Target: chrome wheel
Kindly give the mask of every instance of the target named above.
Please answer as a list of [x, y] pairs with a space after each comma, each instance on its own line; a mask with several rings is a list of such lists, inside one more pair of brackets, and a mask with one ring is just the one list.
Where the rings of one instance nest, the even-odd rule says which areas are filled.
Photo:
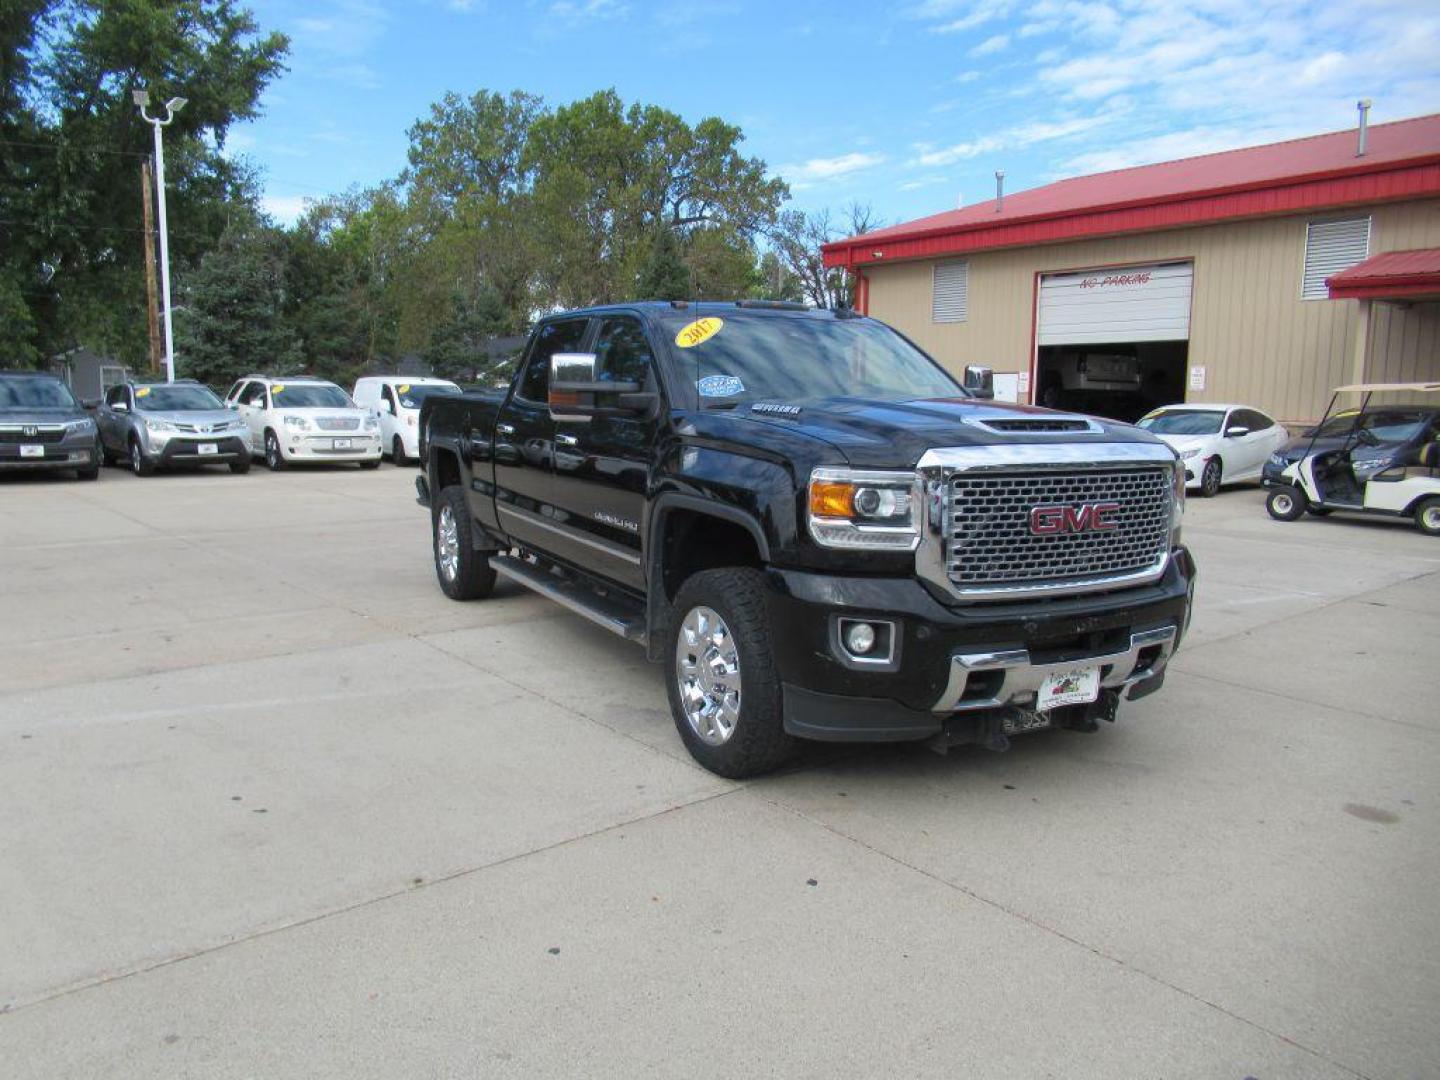
[[440, 508], [436, 528], [436, 555], [437, 565], [446, 581], [451, 582], [455, 581], [459, 568], [459, 540], [457, 523], [450, 507], [446, 505]]
[[1293, 510], [1294, 505], [1291, 495], [1284, 493], [1276, 493], [1272, 498], [1272, 504], [1276, 512], [1283, 515], [1289, 515]]
[[737, 646], [728, 626], [717, 612], [707, 606], [697, 606], [689, 611], [682, 622], [676, 645], [676, 675], [682, 708], [692, 730], [705, 743], [714, 746], [724, 745], [736, 731], [741, 703], [742, 680]]
[[1421, 525], [1428, 530], [1440, 532], [1440, 504], [1427, 506], [1422, 512], [1421, 517]]
[[140, 475], [143, 469], [143, 455], [138, 442], [131, 442], [131, 464], [133, 472], [137, 475]]

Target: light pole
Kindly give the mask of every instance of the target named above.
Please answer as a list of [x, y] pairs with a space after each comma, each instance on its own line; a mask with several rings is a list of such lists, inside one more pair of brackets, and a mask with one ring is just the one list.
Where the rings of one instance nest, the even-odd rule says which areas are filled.
[[170, 99], [165, 105], [164, 119], [149, 116], [145, 111], [149, 104], [148, 91], [135, 89], [132, 95], [143, 119], [153, 126], [158, 196], [158, 216], [161, 252], [162, 301], [166, 351], [166, 381], [173, 382], [175, 378], [174, 349], [168, 252], [168, 239], [162, 129], [173, 121], [175, 115], [186, 103], [186, 99], [178, 97]]

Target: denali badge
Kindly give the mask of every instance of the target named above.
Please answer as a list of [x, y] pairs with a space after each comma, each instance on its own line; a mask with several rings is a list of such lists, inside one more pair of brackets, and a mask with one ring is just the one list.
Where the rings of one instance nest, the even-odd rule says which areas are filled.
[[1029, 522], [1030, 532], [1035, 535], [1049, 535], [1116, 530], [1120, 524], [1114, 519], [1122, 507], [1116, 501], [1090, 504], [1037, 506], [1031, 510]]

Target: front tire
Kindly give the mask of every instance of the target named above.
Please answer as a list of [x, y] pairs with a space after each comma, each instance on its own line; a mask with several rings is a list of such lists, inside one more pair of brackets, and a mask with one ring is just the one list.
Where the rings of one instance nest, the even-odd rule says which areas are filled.
[[463, 489], [455, 484], [442, 489], [436, 498], [432, 521], [432, 547], [437, 578], [443, 593], [453, 600], [466, 601], [486, 598], [492, 593], [497, 573], [488, 563], [488, 552], [474, 548], [474, 527]]
[[1213, 497], [1219, 493], [1222, 482], [1223, 465], [1218, 457], [1212, 457], [1206, 463], [1202, 472], [1199, 490], [1200, 496], [1208, 498]]
[[1271, 490], [1267, 497], [1266, 508], [1271, 517], [1280, 521], [1295, 521], [1305, 514], [1308, 507], [1308, 499], [1302, 490], [1295, 486]]
[[129, 443], [130, 461], [132, 470], [137, 477], [145, 477], [153, 475], [155, 468], [154, 464], [146, 457], [137, 439], [132, 438]]
[[267, 430], [264, 439], [264, 459], [267, 466], [273, 472], [281, 471], [286, 467], [287, 463], [283, 455], [278, 438], [273, 430]]
[[402, 438], [398, 434], [394, 439], [392, 446], [392, 461], [395, 466], [403, 466], [408, 464], [409, 460], [405, 452]]
[[1429, 536], [1440, 536], [1440, 498], [1433, 497], [1423, 500], [1416, 508], [1414, 514], [1416, 525], [1420, 532]]
[[774, 663], [762, 572], [748, 568], [726, 568], [699, 572], [683, 583], [675, 602], [675, 617], [669, 636], [671, 663], [668, 694], [675, 726], [688, 751], [699, 764], [715, 774], [737, 780], [774, 770], [795, 752], [796, 740], [783, 729], [781, 684]]

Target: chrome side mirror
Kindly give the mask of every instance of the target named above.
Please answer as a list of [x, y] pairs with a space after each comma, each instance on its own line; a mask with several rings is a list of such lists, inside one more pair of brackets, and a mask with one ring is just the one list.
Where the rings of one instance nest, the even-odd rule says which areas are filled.
[[129, 412], [129, 404], [123, 401], [118, 401], [111, 407], [114, 411], [121, 412]]
[[653, 393], [645, 393], [641, 383], [597, 378], [597, 356], [592, 353], [556, 353], [551, 358], [548, 404], [552, 418], [556, 420], [587, 420], [597, 415], [625, 415], [649, 411], [658, 397]]
[[980, 399], [989, 400], [994, 398], [993, 379], [993, 369], [987, 367], [975, 365], [967, 365], [964, 371], [963, 384], [965, 389], [973, 396]]

